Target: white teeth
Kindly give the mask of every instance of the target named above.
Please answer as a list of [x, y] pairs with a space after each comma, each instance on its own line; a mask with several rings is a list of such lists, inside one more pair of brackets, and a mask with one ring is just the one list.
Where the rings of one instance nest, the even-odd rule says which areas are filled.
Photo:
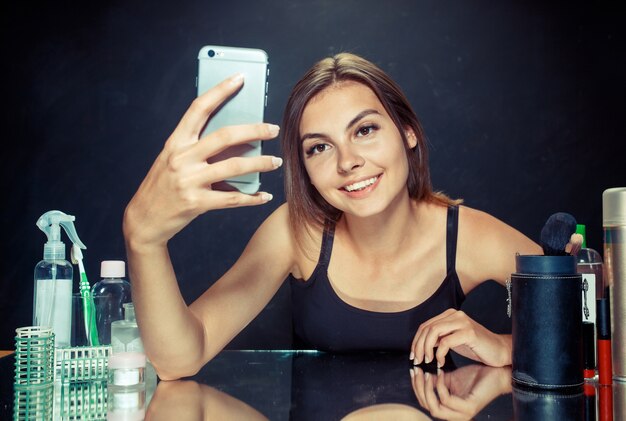
[[345, 189], [346, 190], [350, 192], [354, 191], [361, 190], [371, 185], [376, 181], [378, 177], [377, 176], [369, 179], [358, 182], [344, 187]]

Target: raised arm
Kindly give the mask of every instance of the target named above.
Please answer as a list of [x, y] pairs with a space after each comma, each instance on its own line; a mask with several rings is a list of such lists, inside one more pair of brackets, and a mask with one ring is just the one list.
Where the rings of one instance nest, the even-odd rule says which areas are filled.
[[[211, 190], [211, 184], [234, 176], [256, 171], [269, 171], [281, 165], [280, 158], [266, 156], [247, 158], [232, 158], [211, 164], [207, 164], [207, 159], [230, 145], [275, 138], [279, 127], [267, 124], [248, 125], [223, 128], [199, 140], [201, 131], [210, 115], [225, 100], [237, 91], [243, 82], [240, 76], [225, 81], [196, 99], [180, 121], [126, 209], [123, 224], [133, 296], [139, 325], [146, 352], [162, 378], [172, 378], [192, 374], [208, 359], [215, 347], [205, 345], [215, 335], [198, 316], [187, 307], [181, 295], [167, 249], [167, 242], [196, 217], [210, 210], [215, 209], [263, 204], [272, 198], [270, 194], [260, 192], [255, 195]], [[255, 265], [262, 263], [261, 259], [274, 257], [269, 251], [264, 254], [256, 250], [259, 237], [269, 241], [261, 228], [236, 266], [224, 278], [232, 281], [239, 276], [253, 275]], [[276, 289], [279, 276], [287, 269], [281, 268], [266, 277]], [[227, 313], [218, 316], [227, 320], [231, 315]], [[254, 311], [259, 311], [261, 301], [257, 301]], [[242, 318], [234, 318], [242, 323]]]

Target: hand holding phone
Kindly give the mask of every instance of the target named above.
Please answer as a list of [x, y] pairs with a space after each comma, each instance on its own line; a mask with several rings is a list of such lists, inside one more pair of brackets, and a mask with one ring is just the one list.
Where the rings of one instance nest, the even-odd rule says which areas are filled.
[[244, 174], [272, 171], [281, 166], [282, 160], [278, 157], [265, 155], [247, 158], [233, 158], [209, 164], [208, 160], [224, 149], [258, 140], [270, 140], [278, 136], [279, 126], [265, 123], [228, 126], [210, 133], [203, 139], [198, 139], [209, 117], [215, 113], [225, 101], [242, 88], [243, 79], [231, 76], [195, 100], [185, 113], [165, 144], [125, 211], [124, 222], [125, 237], [138, 247], [162, 246], [196, 217], [211, 210], [260, 205], [272, 200], [272, 195], [268, 193], [245, 194], [237, 190], [219, 191], [211, 187], [216, 183]]
[[[267, 97], [268, 56], [263, 50], [246, 48], [207, 45], [201, 48], [198, 55], [198, 67], [197, 90], [199, 96], [211, 88], [234, 74], [239, 73], [243, 75], [244, 81], [243, 86], [210, 116], [209, 120], [200, 137], [224, 127], [246, 124], [262, 123]], [[260, 186], [260, 175], [257, 171], [249, 174], [234, 177], [213, 184], [212, 188], [216, 190], [237, 190], [244, 193], [251, 194], [256, 193]], [[232, 146], [211, 157], [207, 162], [212, 163], [235, 157], [247, 157], [260, 156], [262, 148], [260, 139], [250, 143]]]

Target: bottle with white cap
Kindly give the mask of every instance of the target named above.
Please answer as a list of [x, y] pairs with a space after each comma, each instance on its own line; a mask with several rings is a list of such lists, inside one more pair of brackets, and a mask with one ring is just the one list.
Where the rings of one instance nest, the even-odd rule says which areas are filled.
[[124, 319], [124, 313], [123, 304], [131, 302], [131, 287], [129, 282], [125, 279], [125, 262], [120, 260], [109, 260], [101, 262], [101, 280], [95, 284], [92, 289], [92, 294], [96, 309], [96, 317], [99, 340], [101, 345], [111, 345], [111, 323], [115, 321]]

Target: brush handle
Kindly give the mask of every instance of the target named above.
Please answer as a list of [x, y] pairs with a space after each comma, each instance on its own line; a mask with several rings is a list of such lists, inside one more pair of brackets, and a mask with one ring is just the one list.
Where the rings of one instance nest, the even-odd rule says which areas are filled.
[[90, 286], [84, 271], [81, 274], [81, 281], [79, 287], [82, 299], [84, 319], [85, 328], [87, 336], [92, 347], [100, 345], [99, 342], [96, 322], [95, 313], [95, 307], [91, 293]]

